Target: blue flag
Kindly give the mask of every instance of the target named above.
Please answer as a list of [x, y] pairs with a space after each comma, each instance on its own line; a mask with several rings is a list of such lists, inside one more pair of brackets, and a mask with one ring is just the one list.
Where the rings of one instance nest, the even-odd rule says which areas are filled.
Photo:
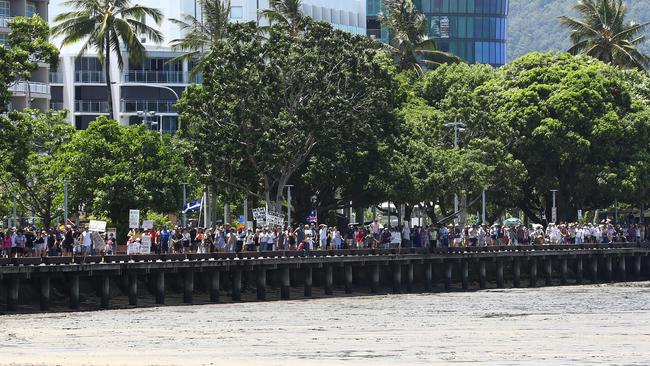
[[186, 204], [184, 208], [183, 213], [194, 212], [200, 211], [202, 203], [202, 199], [197, 199], [199, 200], [196, 200]]

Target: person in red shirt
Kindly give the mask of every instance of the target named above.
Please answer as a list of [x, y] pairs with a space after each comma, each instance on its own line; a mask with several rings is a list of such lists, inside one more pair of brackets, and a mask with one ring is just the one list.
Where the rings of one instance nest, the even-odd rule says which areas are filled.
[[362, 227], [357, 233], [355, 238], [356, 246], [358, 249], [362, 249], [364, 246], [365, 235], [365, 231]]

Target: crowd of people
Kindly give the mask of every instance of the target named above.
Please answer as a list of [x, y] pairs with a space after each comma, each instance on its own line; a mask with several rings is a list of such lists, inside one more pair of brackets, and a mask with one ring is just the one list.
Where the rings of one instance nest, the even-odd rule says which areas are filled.
[[[128, 233], [127, 244], [150, 245], [150, 253], [203, 253], [226, 252], [249, 252], [283, 250], [361, 249], [378, 248], [421, 247], [432, 248], [470, 246], [549, 244], [568, 244], [633, 242], [646, 239], [645, 226], [636, 224], [620, 225], [605, 221], [599, 224], [586, 223], [550, 224], [545, 227], [536, 223], [528, 226], [522, 224], [510, 225], [497, 224], [489, 225], [460, 225], [456, 224], [417, 226], [404, 225], [397, 227], [383, 226], [376, 220], [366, 225], [351, 224], [341, 228], [312, 223], [293, 227], [270, 226], [257, 228], [234, 227], [230, 225], [208, 228], [190, 226], [142, 230], [133, 229]], [[32, 227], [12, 229], [0, 233], [0, 242], [2, 246], [2, 256], [57, 256], [113, 254], [118, 252], [117, 241], [113, 233], [103, 234], [92, 232], [86, 228], [69, 225], [57, 229], [39, 230]]]

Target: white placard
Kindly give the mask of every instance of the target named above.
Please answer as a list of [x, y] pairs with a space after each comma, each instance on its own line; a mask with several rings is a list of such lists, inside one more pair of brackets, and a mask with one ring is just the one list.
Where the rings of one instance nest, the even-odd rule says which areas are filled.
[[140, 226], [140, 210], [135, 209], [131, 209], [129, 212], [129, 228], [139, 228]]
[[142, 225], [143, 229], [153, 229], [154, 224], [153, 220], [143, 220], [143, 221]]
[[107, 223], [106, 221], [93, 220], [89, 220], [88, 230], [92, 232], [105, 232]]
[[391, 244], [400, 244], [402, 241], [401, 233], [399, 232], [392, 232], [391, 235]]
[[266, 218], [266, 208], [264, 207], [260, 207], [262, 208], [254, 208], [252, 209], [253, 217], [254, 220], [260, 222], [265, 222]]
[[138, 243], [130, 243], [132, 244], [127, 244], [127, 254], [130, 255], [136, 254], [140, 254], [140, 244]]
[[140, 254], [150, 254], [151, 250], [151, 236], [147, 235], [143, 235], [141, 238], [140, 249]]

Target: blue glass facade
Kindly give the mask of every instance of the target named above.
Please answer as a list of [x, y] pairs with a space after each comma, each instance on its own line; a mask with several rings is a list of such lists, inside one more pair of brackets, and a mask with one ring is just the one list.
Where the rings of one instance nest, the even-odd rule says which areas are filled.
[[[414, 4], [425, 14], [429, 22], [429, 36], [436, 40], [441, 51], [451, 52], [471, 63], [482, 63], [500, 66], [506, 63], [506, 51], [508, 0], [414, 0]], [[367, 29], [368, 35], [386, 41], [388, 37], [385, 31], [381, 29], [376, 15], [381, 11], [381, 0], [367, 0]]]

